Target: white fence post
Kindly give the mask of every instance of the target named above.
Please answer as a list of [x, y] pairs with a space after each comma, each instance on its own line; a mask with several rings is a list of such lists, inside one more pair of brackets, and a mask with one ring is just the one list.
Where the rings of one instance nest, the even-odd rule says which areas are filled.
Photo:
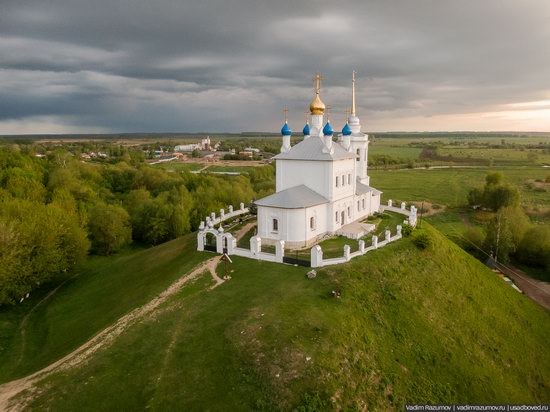
[[391, 237], [391, 233], [390, 230], [386, 230], [385, 233], [385, 240], [386, 242], [390, 242]]
[[310, 252], [311, 266], [313, 268], [321, 267], [322, 266], [323, 258], [323, 252], [321, 246], [317, 245], [316, 245], [311, 248]]
[[253, 256], [257, 256], [261, 251], [261, 238], [258, 236], [253, 236], [250, 240], [250, 249]]
[[242, 201], [240, 204], [240, 210], [243, 211], [244, 211], [244, 207], [245, 209], [244, 204]]
[[405, 210], [406, 208], [406, 204], [407, 203], [403, 202], [401, 204], [401, 210]]
[[220, 220], [223, 220], [225, 215], [225, 213], [224, 209], [220, 209]]
[[361, 254], [364, 254], [365, 252], [365, 243], [363, 239], [361, 239], [361, 241], [360, 239], [358, 243], [359, 245], [359, 250]]
[[344, 257], [346, 261], [349, 261], [350, 259], [350, 246], [346, 244], [344, 247]]
[[388, 200], [388, 207], [392, 207], [393, 202], [390, 198], [390, 200]]
[[374, 235], [372, 237], [372, 247], [373, 245], [374, 249], [377, 249], [378, 247], [378, 236]]
[[229, 214], [233, 213], [233, 207], [234, 206], [230, 205], [228, 207], [228, 212]]
[[401, 225], [397, 225], [397, 235], [399, 238], [402, 237], [402, 227]]
[[276, 246], [276, 256], [277, 262], [283, 263], [284, 254], [284, 250], [285, 244], [284, 240], [280, 240], [276, 243], [275, 248]]

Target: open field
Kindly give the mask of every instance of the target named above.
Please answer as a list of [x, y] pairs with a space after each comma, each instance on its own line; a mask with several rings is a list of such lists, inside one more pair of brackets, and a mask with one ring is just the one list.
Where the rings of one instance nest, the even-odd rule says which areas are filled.
[[[499, 403], [548, 402], [550, 359], [547, 343], [550, 338], [550, 314], [512, 289], [480, 263], [426, 225], [435, 242], [432, 249], [421, 252], [407, 238], [341, 266], [320, 270], [315, 280], [305, 278], [306, 269], [236, 257], [230, 266], [232, 279], [210, 291], [211, 277], [203, 276], [186, 286], [151, 315], [127, 329], [115, 340], [91, 356], [87, 362], [47, 377], [31, 395], [28, 410], [192, 410], [197, 408], [215, 410], [291, 410], [296, 407], [402, 409], [405, 402], [452, 403], [494, 402]], [[58, 319], [58, 327], [69, 327], [103, 311], [105, 307], [100, 304]], [[161, 246], [149, 259], [164, 267], [181, 267], [180, 255], [164, 253]], [[92, 277], [126, 277], [122, 270], [113, 270], [95, 261], [98, 266]], [[76, 299], [84, 290], [67, 288], [61, 299]], [[108, 288], [110, 294], [123, 296], [125, 288]], [[132, 282], [142, 283], [142, 272], [136, 269]], [[330, 290], [342, 290], [341, 299], [330, 298]], [[53, 300], [44, 304], [44, 313], [55, 304]], [[197, 260], [213, 256], [204, 252]], [[24, 372], [16, 369], [11, 375], [18, 376]]]
[[463, 168], [441, 169], [397, 170], [371, 170], [369, 173], [372, 185], [382, 191], [384, 199], [395, 199], [407, 201], [416, 201], [429, 200], [433, 202], [450, 206], [458, 206], [466, 204], [466, 195], [471, 188], [483, 186], [485, 177], [490, 172], [500, 172], [504, 175], [506, 180], [515, 185], [521, 190], [524, 205], [531, 207], [549, 207], [550, 193], [546, 192], [537, 192], [524, 187], [530, 179], [544, 179], [550, 174], [550, 170], [540, 167], [531, 167], [525, 166], [514, 168]]

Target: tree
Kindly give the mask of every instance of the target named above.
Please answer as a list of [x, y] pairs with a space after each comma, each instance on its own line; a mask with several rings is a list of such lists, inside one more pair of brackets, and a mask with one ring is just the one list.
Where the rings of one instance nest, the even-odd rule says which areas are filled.
[[481, 205], [482, 204], [484, 199], [483, 194], [483, 189], [478, 188], [474, 188], [469, 191], [467, 198], [468, 202], [468, 204], [473, 207]]
[[484, 206], [496, 211], [503, 207], [515, 206], [519, 205], [520, 199], [520, 195], [518, 189], [509, 185], [498, 185], [488, 184], [485, 188], [483, 196], [483, 200]]
[[132, 232], [128, 214], [125, 209], [119, 206], [97, 203], [90, 209], [89, 216], [89, 231], [92, 243], [92, 248], [96, 253], [104, 255], [109, 255], [117, 251], [131, 241], [131, 234]]
[[486, 185], [497, 185], [501, 184], [503, 180], [503, 176], [501, 173], [497, 172], [493, 172], [486, 175]]
[[518, 260], [530, 266], [541, 266], [550, 271], [550, 227], [541, 225], [533, 227], [527, 231], [520, 243], [516, 255]]
[[488, 224], [487, 233], [483, 245], [485, 251], [495, 257], [499, 261], [505, 263], [509, 261], [510, 254], [514, 252], [515, 248], [512, 233], [510, 229], [510, 223], [501, 211], [499, 211], [493, 220]]

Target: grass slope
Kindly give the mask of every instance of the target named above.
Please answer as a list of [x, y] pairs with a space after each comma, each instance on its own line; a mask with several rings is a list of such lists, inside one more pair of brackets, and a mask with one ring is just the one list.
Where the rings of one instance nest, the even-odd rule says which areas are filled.
[[5, 308], [0, 313], [0, 383], [31, 373], [44, 367], [75, 349], [98, 332], [137, 306], [141, 306], [163, 290], [176, 279], [187, 272], [206, 256], [193, 251], [196, 247], [196, 235], [192, 234], [156, 247], [109, 257], [92, 257], [76, 270], [77, 276], [66, 282], [53, 295], [37, 306], [33, 308], [44, 295], [40, 294], [36, 297], [15, 308]]
[[[83, 366], [48, 377], [29, 409], [81, 410], [288, 410], [296, 407], [368, 409], [401, 409], [403, 402], [448, 402], [495, 403], [548, 402], [550, 390], [550, 314], [511, 288], [481, 264], [425, 223], [435, 242], [433, 248], [419, 252], [408, 238], [342, 265], [321, 270], [314, 281], [304, 278], [306, 269], [234, 257], [232, 279], [213, 290], [208, 289], [212, 279], [205, 274], [163, 306], [154, 316], [130, 328], [111, 346], [97, 353]], [[342, 289], [342, 299], [328, 297], [334, 288]], [[159, 260], [175, 258], [158, 255]]]

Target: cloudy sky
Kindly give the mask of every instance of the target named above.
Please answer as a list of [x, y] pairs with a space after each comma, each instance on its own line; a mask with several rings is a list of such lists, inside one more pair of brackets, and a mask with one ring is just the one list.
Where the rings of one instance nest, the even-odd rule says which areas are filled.
[[322, 99], [331, 106], [333, 123], [341, 126], [350, 98], [350, 79], [353, 68], [358, 72], [358, 112], [365, 131], [482, 130], [517, 130], [550, 131], [550, 0], [379, 0], [375, 1], [293, 0], [0, 0], [0, 134], [115, 132], [277, 131], [282, 126], [282, 106], [288, 105], [291, 128], [301, 130], [312, 93], [312, 77], [317, 70], [324, 76]]

